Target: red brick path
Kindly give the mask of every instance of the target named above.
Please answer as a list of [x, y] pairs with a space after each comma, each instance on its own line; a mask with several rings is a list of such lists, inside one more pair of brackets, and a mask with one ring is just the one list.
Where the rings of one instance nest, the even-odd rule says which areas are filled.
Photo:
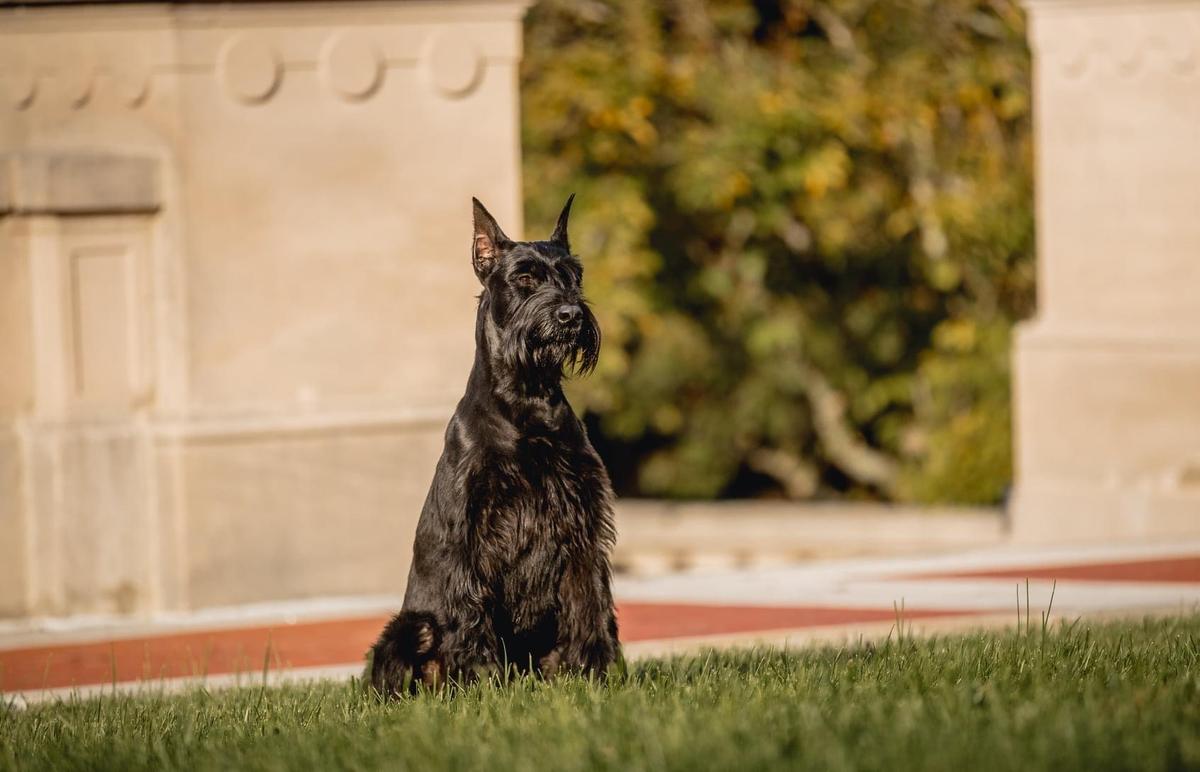
[[[358, 618], [176, 633], [91, 643], [67, 643], [0, 651], [0, 690], [7, 692], [191, 676], [242, 673], [259, 674], [266, 668], [333, 666], [358, 663], [386, 620], [382, 615]], [[833, 607], [778, 607], [625, 602], [618, 606], [623, 641], [630, 642], [885, 622], [895, 619], [894, 609], [860, 609]], [[1073, 565], [1048, 565], [908, 575], [899, 580], [1025, 579], [1103, 582], [1200, 583], [1200, 556]], [[906, 609], [903, 616], [909, 620], [971, 615], [976, 611]]]
[[[17, 691], [192, 676], [240, 673], [261, 674], [264, 668], [305, 667], [349, 664], [360, 661], [387, 619], [380, 616], [362, 618], [180, 633], [92, 643], [67, 644], [0, 651], [0, 691]], [[720, 606], [712, 605], [624, 603], [618, 607], [623, 642], [888, 621], [895, 618], [895, 610], [872, 609]], [[904, 610], [904, 618], [912, 619], [960, 615], [971, 612]]]

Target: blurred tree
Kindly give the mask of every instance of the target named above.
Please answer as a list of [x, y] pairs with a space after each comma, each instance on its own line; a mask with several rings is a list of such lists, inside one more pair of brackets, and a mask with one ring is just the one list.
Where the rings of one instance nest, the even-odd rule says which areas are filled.
[[587, 265], [587, 287], [605, 331], [605, 348], [596, 377], [572, 385], [573, 398], [588, 414], [597, 440], [625, 493], [679, 497], [781, 493], [795, 499], [830, 494], [924, 501], [993, 502], [1001, 497], [1011, 477], [1008, 342], [1012, 322], [1031, 310], [1033, 288], [1029, 68], [1022, 16], [1014, 0], [543, 0], [528, 15], [522, 76], [524, 171], [529, 220], [548, 226], [569, 191], [580, 194], [571, 240]]

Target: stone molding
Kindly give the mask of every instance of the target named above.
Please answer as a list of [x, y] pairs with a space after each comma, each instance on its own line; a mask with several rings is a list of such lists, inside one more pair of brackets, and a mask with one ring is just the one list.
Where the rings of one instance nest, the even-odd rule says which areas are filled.
[[1200, 334], [1173, 327], [1150, 329], [1123, 327], [1104, 328], [1093, 326], [1073, 325], [1050, 323], [1044, 318], [1037, 318], [1020, 324], [1022, 345], [1037, 349], [1083, 351], [1123, 355], [1132, 350], [1145, 354], [1200, 356]]
[[0, 214], [69, 214], [152, 213], [158, 211], [162, 204], [158, 162], [155, 158], [88, 152], [20, 152], [0, 155]]
[[1030, 11], [1029, 40], [1034, 53], [1052, 66], [1040, 71], [1068, 80], [1083, 79], [1102, 69], [1120, 77], [1133, 78], [1150, 71], [1161, 71], [1178, 77], [1193, 78], [1200, 76], [1200, 4], [1194, 0], [1173, 0], [1169, 2], [1127, 2], [1120, 0], [1026, 0], [1025, 5]]
[[206, 443], [232, 443], [293, 437], [304, 435], [388, 433], [444, 429], [454, 411], [452, 406], [423, 408], [397, 408], [369, 410], [324, 410], [307, 413], [284, 413], [277, 410], [233, 411], [213, 411], [182, 416], [164, 415], [149, 411], [136, 417], [51, 419], [43, 418], [21, 418], [16, 420], [24, 427], [43, 436], [67, 435], [97, 438], [128, 435], [135, 428], [157, 442]]
[[155, 421], [152, 430], [157, 440], [190, 443], [251, 441], [301, 435], [419, 431], [434, 429], [443, 430], [453, 413], [452, 405], [439, 408], [402, 408], [362, 411], [324, 411], [309, 413], [277, 413], [263, 412], [239, 415], [214, 414], [181, 418], [162, 417]]
[[[464, 97], [480, 85], [490, 64], [516, 64], [522, 52], [519, 32], [496, 33], [493, 22], [513, 22], [524, 12], [524, 3], [479, 1], [469, 2], [392, 4], [386, 7], [361, 2], [294, 4], [232, 4], [216, 6], [104, 6], [102, 15], [90, 6], [55, 8], [25, 17], [18, 9], [0, 10], [5, 27], [0, 48], [0, 110], [25, 110], [45, 101], [81, 110], [98, 98], [113, 97], [132, 110], [142, 106], [159, 85], [160, 78], [187, 75], [211, 75], [232, 100], [248, 106], [264, 103], [286, 88], [291, 74], [316, 71], [328, 97], [350, 102], [366, 101], [386, 89], [387, 79], [401, 71], [417, 70], [432, 92], [447, 100]], [[327, 27], [331, 11], [345, 22], [336, 28]]]

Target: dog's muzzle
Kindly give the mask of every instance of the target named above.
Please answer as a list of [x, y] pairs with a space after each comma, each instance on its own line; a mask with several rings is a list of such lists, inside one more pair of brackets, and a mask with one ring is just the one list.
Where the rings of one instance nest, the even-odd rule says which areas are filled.
[[555, 319], [560, 325], [573, 327], [577, 327], [581, 323], [582, 311], [581, 307], [577, 304], [563, 304], [558, 307], [555, 312]]

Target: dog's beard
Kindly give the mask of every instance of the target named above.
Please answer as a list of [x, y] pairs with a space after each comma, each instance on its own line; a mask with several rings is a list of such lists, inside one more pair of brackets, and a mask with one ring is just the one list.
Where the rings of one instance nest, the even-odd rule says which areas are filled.
[[535, 294], [516, 308], [504, 329], [501, 340], [503, 355], [510, 365], [521, 371], [557, 376], [565, 372], [583, 376], [591, 372], [597, 364], [600, 347], [600, 331], [594, 316], [586, 304], [581, 302], [581, 321], [578, 327], [564, 327], [555, 320], [554, 313], [557, 303], [539, 299]]

